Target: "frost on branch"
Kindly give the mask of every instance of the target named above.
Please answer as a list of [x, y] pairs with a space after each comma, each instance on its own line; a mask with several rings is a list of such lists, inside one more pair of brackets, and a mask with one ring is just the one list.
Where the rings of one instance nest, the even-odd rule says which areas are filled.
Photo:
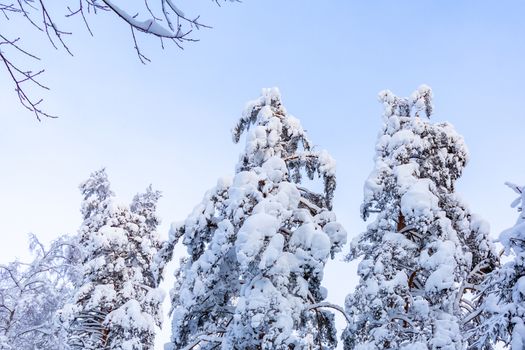
[[[277, 89], [264, 89], [262, 97], [249, 104], [233, 133], [235, 143], [239, 141], [242, 134], [246, 134], [246, 144], [233, 179], [220, 179], [215, 188], [211, 189], [182, 225], [174, 229], [188, 250], [188, 257], [182, 260], [173, 292], [173, 323], [172, 346], [177, 349], [189, 349], [197, 345], [201, 349], [308, 349], [313, 348], [334, 349], [337, 344], [333, 314], [322, 307], [327, 291], [321, 285], [324, 267], [328, 259], [341, 249], [346, 240], [346, 233], [330, 210], [335, 182], [335, 163], [327, 152], [314, 150], [298, 120], [286, 112]], [[325, 184], [324, 193], [319, 194], [301, 186], [303, 173], [312, 179], [318, 174]]]
[[67, 304], [61, 310], [60, 317], [67, 334], [68, 344], [71, 349], [121, 349], [138, 350], [153, 349], [155, 330], [155, 326], [160, 326], [162, 320], [161, 303], [165, 294], [158, 288], [153, 267], [153, 259], [161, 244], [156, 232], [159, 221], [155, 213], [156, 203], [160, 196], [158, 192], [148, 188], [145, 194], [136, 195], [130, 207], [115, 204], [105, 171], [101, 170], [92, 174], [90, 178], [80, 186], [84, 199], [81, 209], [84, 221], [79, 231], [79, 244], [83, 254], [82, 263], [82, 277], [77, 285], [76, 292]]
[[0, 349], [10, 350], [61, 349], [65, 346], [64, 339], [56, 321], [55, 314], [73, 293], [73, 285], [77, 277], [77, 265], [79, 258], [79, 252], [72, 237], [63, 236], [52, 242], [47, 249], [34, 235], [30, 235], [30, 249], [34, 259], [29, 263], [23, 263], [17, 260], [6, 265], [0, 265]]
[[499, 241], [503, 244], [505, 251], [512, 259], [490, 274], [484, 283], [483, 288], [477, 295], [483, 301], [474, 314], [483, 320], [480, 324], [469, 333], [473, 348], [486, 349], [491, 349], [496, 342], [500, 341], [512, 349], [525, 349], [525, 214], [522, 210], [525, 206], [525, 187], [508, 183], [506, 184], [520, 196], [512, 203], [512, 207], [517, 207], [519, 215], [516, 224], [500, 234]]
[[376, 145], [375, 167], [365, 183], [362, 215], [364, 219], [373, 218], [366, 231], [356, 238], [351, 245], [350, 259], [362, 258], [358, 271], [360, 282], [355, 292], [347, 296], [346, 309], [352, 319], [343, 336], [345, 349], [462, 349], [467, 345], [461, 333], [472, 324], [462, 322], [472, 309], [473, 301], [467, 297], [467, 291], [477, 288], [486, 273], [495, 268], [497, 257], [488, 236], [488, 225], [472, 214], [455, 193], [455, 181], [459, 178], [468, 159], [468, 152], [461, 136], [447, 123], [432, 124], [420, 115], [423, 111], [428, 118], [432, 112], [431, 89], [423, 85], [409, 98], [400, 98], [387, 91], [380, 92], [379, 98], [385, 108], [383, 126]]

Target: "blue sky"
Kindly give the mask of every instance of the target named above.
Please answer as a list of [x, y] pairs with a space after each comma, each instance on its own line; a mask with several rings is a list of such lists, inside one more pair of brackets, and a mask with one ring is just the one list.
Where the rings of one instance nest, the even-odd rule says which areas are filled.
[[[359, 1], [251, 0], [217, 7], [210, 1], [179, 1], [187, 13], [200, 13], [202, 20], [215, 28], [195, 33], [201, 42], [186, 45], [184, 51], [171, 47], [162, 51], [155, 39], [139, 37], [143, 50], [153, 61], [143, 66], [135, 56], [128, 28], [106, 13], [89, 19], [95, 36], [91, 38], [78, 19], [60, 21], [76, 34], [67, 40], [75, 57], [53, 49], [42, 35], [20, 22], [0, 20], [10, 34], [22, 36], [22, 45], [37, 50], [46, 69], [44, 80], [52, 90], [44, 95], [47, 109], [61, 118], [38, 122], [20, 106], [6, 73], [0, 70], [0, 98], [2, 125], [0, 132], [0, 193], [1, 231], [0, 263], [25, 254], [26, 234], [33, 231], [46, 241], [61, 233], [74, 233], [80, 224], [78, 183], [104, 165], [120, 198], [126, 201], [151, 183], [165, 194], [158, 209], [164, 221], [160, 232], [166, 237], [170, 221], [182, 220], [220, 176], [232, 174], [242, 146], [232, 144], [230, 133], [246, 102], [257, 97], [263, 87], [279, 86], [287, 110], [300, 119], [314, 144], [329, 151], [338, 162], [338, 181], [334, 209], [352, 238], [366, 227], [359, 216], [363, 182], [372, 168], [375, 140], [381, 125], [381, 107], [376, 98], [378, 91], [388, 88], [398, 95], [407, 96], [422, 83], [432, 86], [435, 97], [435, 121], [450, 121], [465, 138], [472, 157], [456, 189], [475, 211], [490, 222], [494, 235], [514, 223], [517, 214], [508, 206], [515, 195], [502, 184], [507, 180], [525, 184], [525, 167], [522, 160], [525, 113], [522, 107], [525, 75], [524, 1]], [[340, 303], [355, 281], [355, 266], [337, 262], [327, 266], [326, 285], [345, 280], [345, 286], [330, 289], [331, 299]]]

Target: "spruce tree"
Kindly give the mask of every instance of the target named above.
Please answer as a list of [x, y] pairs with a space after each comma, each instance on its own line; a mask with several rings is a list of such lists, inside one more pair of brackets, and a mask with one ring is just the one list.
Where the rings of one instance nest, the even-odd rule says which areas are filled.
[[155, 330], [155, 326], [160, 326], [161, 318], [160, 304], [163, 298], [163, 292], [158, 289], [152, 271], [152, 261], [161, 243], [154, 232], [158, 223], [154, 211], [159, 194], [149, 189], [145, 194], [135, 197], [131, 209], [125, 205], [116, 205], [113, 200], [113, 195], [104, 169], [92, 174], [90, 178], [80, 186], [84, 199], [81, 210], [84, 220], [78, 235], [82, 254], [83, 276], [72, 299], [62, 310], [60, 316], [67, 330], [70, 349], [139, 350], [153, 349]]
[[352, 242], [349, 259], [363, 258], [358, 267], [360, 281], [356, 291], [347, 297], [346, 309], [351, 320], [343, 335], [345, 349], [464, 349], [466, 342], [462, 336], [464, 316], [471, 308], [466, 292], [480, 283], [482, 275], [493, 268], [497, 260], [488, 237], [488, 225], [473, 215], [455, 193], [455, 182], [459, 178], [468, 159], [468, 153], [462, 138], [449, 123], [431, 123], [428, 119], [432, 113], [432, 90], [422, 85], [410, 98], [400, 98], [387, 91], [380, 92], [379, 97], [385, 108], [383, 126], [376, 145], [375, 167], [364, 186], [364, 200], [361, 211], [363, 219], [374, 218], [365, 231]]
[[504, 252], [511, 257], [509, 261], [491, 273], [487, 278], [478, 294], [478, 298], [482, 301], [479, 308], [472, 314], [482, 319], [481, 323], [470, 332], [471, 349], [491, 349], [499, 340], [512, 349], [525, 349], [525, 214], [523, 210], [525, 206], [525, 187], [507, 183], [519, 196], [513, 203], [512, 207], [517, 207], [519, 214], [515, 225], [501, 233], [499, 240], [504, 245]]
[[[316, 151], [312, 146], [298, 120], [286, 112], [277, 89], [264, 89], [261, 97], [250, 103], [233, 131], [234, 142], [239, 142], [241, 135], [246, 132], [246, 147], [241, 155], [233, 180], [221, 179], [216, 186], [206, 194], [202, 202], [174, 233], [173, 237], [182, 237], [190, 255], [182, 261], [173, 293], [173, 349], [187, 349], [197, 345], [202, 349], [333, 349], [337, 344], [333, 314], [324, 308], [327, 291], [321, 285], [324, 267], [328, 259], [340, 250], [346, 239], [346, 234], [331, 210], [332, 197], [335, 186], [335, 163], [326, 151]], [[301, 185], [304, 174], [311, 180], [318, 174], [324, 184], [324, 191], [319, 194]]]

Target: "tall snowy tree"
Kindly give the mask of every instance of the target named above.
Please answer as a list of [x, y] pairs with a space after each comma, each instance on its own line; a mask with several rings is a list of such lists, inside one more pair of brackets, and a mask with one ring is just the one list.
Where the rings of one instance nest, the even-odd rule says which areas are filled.
[[473, 313], [483, 320], [480, 325], [470, 332], [471, 349], [491, 349], [499, 340], [512, 349], [525, 349], [525, 214], [523, 210], [525, 206], [525, 187], [507, 183], [519, 196], [513, 203], [512, 207], [517, 207], [519, 213], [517, 222], [513, 227], [502, 232], [499, 239], [503, 246], [506, 254], [512, 256], [511, 260], [491, 273], [487, 278], [483, 289], [477, 296], [483, 301], [478, 309]]
[[162, 291], [157, 287], [152, 268], [153, 258], [161, 244], [155, 232], [158, 221], [155, 214], [155, 209], [159, 194], [149, 188], [146, 193], [135, 197], [130, 210], [129, 206], [113, 204], [113, 196], [107, 176], [103, 169], [92, 174], [90, 178], [80, 186], [84, 199], [81, 209], [84, 221], [79, 231], [79, 242], [83, 255], [83, 277], [71, 302], [64, 307], [61, 313], [61, 318], [67, 330], [70, 349], [107, 349], [142, 350], [153, 349], [155, 329], [161, 322], [161, 303], [164, 296]]
[[[173, 294], [173, 349], [190, 349], [196, 345], [203, 349], [334, 349], [337, 344], [333, 314], [324, 308], [329, 305], [323, 302], [328, 292], [321, 286], [324, 267], [328, 259], [341, 249], [346, 240], [346, 233], [336, 221], [331, 205], [335, 182], [335, 163], [326, 151], [316, 151], [312, 146], [298, 120], [286, 112], [277, 89], [264, 89], [261, 97], [250, 103], [233, 131], [234, 142], [238, 142], [242, 134], [246, 133], [246, 147], [240, 158], [233, 180], [221, 179], [215, 188], [209, 191], [184, 224], [174, 230], [172, 238], [182, 237], [190, 256], [182, 260]], [[319, 194], [301, 185], [304, 173], [311, 180], [317, 174], [324, 182], [323, 194]]]
[[47, 249], [34, 235], [30, 235], [30, 249], [34, 259], [28, 264], [16, 261], [6, 265], [0, 265], [0, 349], [7, 350], [63, 349], [65, 344], [55, 318], [56, 311], [61, 308], [73, 292], [73, 283], [76, 277], [76, 264], [78, 260], [78, 252], [71, 237], [63, 236], [52, 242]]
[[454, 187], [468, 159], [468, 152], [461, 136], [447, 123], [432, 124], [423, 114], [429, 117], [432, 112], [432, 90], [422, 85], [410, 98], [398, 98], [389, 91], [380, 92], [379, 97], [385, 108], [383, 126], [376, 146], [375, 167], [365, 184], [362, 215], [365, 220], [374, 214], [374, 219], [363, 233], [352, 242], [349, 259], [363, 258], [358, 268], [360, 282], [355, 292], [347, 296], [346, 308], [351, 320], [343, 335], [345, 349], [464, 349], [466, 343], [462, 335], [464, 315], [472, 309], [466, 292], [479, 284], [484, 274], [493, 268], [497, 260], [488, 237], [488, 225], [470, 213], [468, 207], [456, 196]]

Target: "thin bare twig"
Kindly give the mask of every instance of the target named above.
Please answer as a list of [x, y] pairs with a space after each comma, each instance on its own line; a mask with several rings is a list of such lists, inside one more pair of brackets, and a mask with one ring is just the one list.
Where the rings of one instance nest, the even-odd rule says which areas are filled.
[[[159, 16], [155, 15], [151, 0], [144, 0], [145, 10], [148, 17], [144, 20], [139, 20], [138, 15], [130, 15], [111, 0], [78, 0], [78, 7], [65, 6], [67, 10], [66, 19], [79, 15], [90, 35], [94, 35], [86, 14], [96, 14], [100, 11], [110, 12], [114, 14], [131, 28], [131, 36], [136, 53], [140, 61], [145, 64], [151, 60], [142, 53], [138, 43], [136, 31], [160, 38], [160, 45], [164, 50], [164, 39], [168, 39], [182, 50], [185, 42], [195, 42], [199, 40], [190, 36], [194, 29], [207, 28], [212, 28], [200, 22], [200, 15], [193, 18], [188, 17], [175, 5], [174, 0], [156, 0], [162, 12]], [[73, 55], [64, 38], [72, 32], [63, 30], [55, 20], [48, 8], [50, 2], [46, 0], [0, 0], [0, 11], [8, 21], [13, 16], [20, 16], [29, 22], [37, 31], [45, 33], [47, 39], [55, 49], [62, 47], [69, 55]], [[4, 49], [0, 50], [0, 57], [9, 75], [15, 86], [15, 90], [22, 105], [35, 114], [37, 120], [41, 121], [41, 117], [57, 118], [42, 110], [39, 106], [43, 99], [31, 99], [24, 88], [23, 83], [30, 82], [42, 88], [49, 90], [46, 86], [37, 81], [36, 77], [43, 73], [45, 69], [38, 69], [34, 74], [32, 70], [26, 70], [19, 67], [14, 58], [8, 58], [8, 48], [12, 47], [16, 51], [36, 60], [41, 60], [38, 56], [20, 47], [18, 43], [20, 39], [8, 40], [0, 34], [0, 48], [4, 45]], [[219, 0], [213, 0], [219, 6]], [[237, 0], [228, 0], [232, 2]]]

